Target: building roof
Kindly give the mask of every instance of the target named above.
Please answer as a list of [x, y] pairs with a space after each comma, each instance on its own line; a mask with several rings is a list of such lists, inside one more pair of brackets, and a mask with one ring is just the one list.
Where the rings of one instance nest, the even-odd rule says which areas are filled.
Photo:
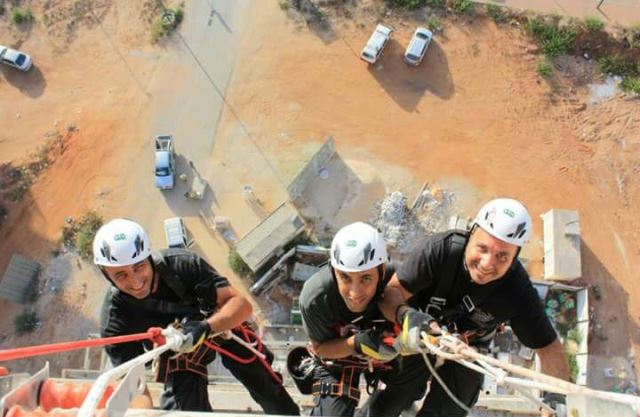
[[581, 265], [581, 245], [579, 219], [579, 215], [576, 211], [553, 209], [541, 215], [544, 223], [544, 278], [549, 279], [563, 281], [573, 280], [582, 276]]
[[14, 253], [6, 270], [3, 278], [0, 282], [0, 297], [20, 304], [24, 304], [28, 301], [28, 297], [30, 293], [41, 268], [40, 264], [34, 261], [20, 255]]
[[236, 246], [236, 250], [240, 256], [251, 269], [255, 272], [288, 243], [296, 237], [304, 229], [304, 224], [302, 220], [298, 215], [295, 209], [286, 203], [283, 203], [266, 218], [239, 240]]

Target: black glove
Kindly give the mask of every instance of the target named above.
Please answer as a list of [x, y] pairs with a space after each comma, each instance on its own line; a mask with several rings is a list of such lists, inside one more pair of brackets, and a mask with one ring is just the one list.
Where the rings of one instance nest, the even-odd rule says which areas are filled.
[[421, 352], [426, 346], [422, 343], [421, 334], [423, 331], [433, 335], [439, 335], [440, 333], [433, 330], [430, 326], [430, 324], [437, 321], [432, 316], [410, 307], [406, 307], [404, 312], [402, 313], [402, 317], [398, 317], [398, 321], [401, 325], [401, 331], [400, 335], [396, 340], [396, 348], [402, 355], [409, 355]]
[[559, 411], [563, 410], [562, 415], [565, 415], [566, 400], [564, 395], [556, 393], [548, 392], [543, 392], [542, 401], [551, 408], [556, 411], [556, 415], [560, 415]]
[[391, 345], [384, 343], [385, 334], [384, 329], [368, 329], [370, 330], [363, 331], [354, 335], [354, 350], [359, 354], [367, 356], [378, 361], [386, 362], [395, 358], [399, 353]]
[[205, 320], [185, 320], [181, 324], [182, 331], [186, 337], [180, 349], [182, 353], [190, 353], [197, 349], [211, 333], [211, 329], [209, 323]]

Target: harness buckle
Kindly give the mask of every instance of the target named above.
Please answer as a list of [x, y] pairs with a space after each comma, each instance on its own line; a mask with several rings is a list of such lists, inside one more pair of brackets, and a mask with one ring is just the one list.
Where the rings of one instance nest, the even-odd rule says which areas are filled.
[[475, 310], [475, 306], [472, 300], [469, 295], [465, 295], [462, 299], [463, 304], [468, 314], [474, 311]]
[[322, 381], [320, 385], [320, 394], [323, 395], [331, 395], [332, 393], [332, 387], [334, 384]]

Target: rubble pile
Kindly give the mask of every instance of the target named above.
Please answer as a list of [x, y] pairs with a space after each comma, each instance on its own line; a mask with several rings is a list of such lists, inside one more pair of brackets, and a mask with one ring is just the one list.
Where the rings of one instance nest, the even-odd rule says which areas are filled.
[[406, 254], [417, 240], [426, 235], [446, 230], [449, 217], [454, 213], [455, 194], [441, 189], [429, 189], [426, 185], [409, 209], [406, 196], [398, 190], [388, 194], [376, 205], [375, 212], [376, 214], [372, 222], [383, 234], [389, 247], [399, 254]]

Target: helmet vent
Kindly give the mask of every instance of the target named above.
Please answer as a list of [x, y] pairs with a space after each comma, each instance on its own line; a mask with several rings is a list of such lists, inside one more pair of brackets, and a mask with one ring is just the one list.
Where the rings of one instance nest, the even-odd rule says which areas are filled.
[[512, 233], [508, 234], [507, 237], [514, 238], [521, 238], [526, 232], [526, 222], [525, 224], [524, 222], [517, 225], [516, 230]]
[[104, 258], [110, 259], [112, 260], [117, 261], [111, 254], [111, 250], [109, 244], [105, 241], [104, 240], [102, 246], [100, 249], [102, 254]]

